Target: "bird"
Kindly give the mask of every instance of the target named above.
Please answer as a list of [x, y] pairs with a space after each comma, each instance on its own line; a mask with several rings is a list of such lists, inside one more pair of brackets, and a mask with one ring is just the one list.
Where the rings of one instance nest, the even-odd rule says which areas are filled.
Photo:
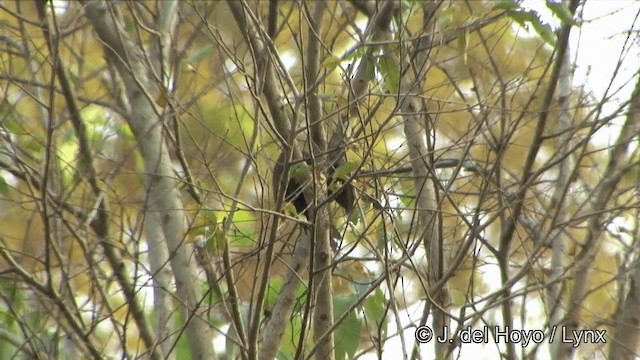
[[[335, 162], [330, 167], [328, 173], [328, 196], [333, 199], [348, 213], [353, 209], [355, 202], [355, 190], [352, 184], [348, 182], [346, 183], [340, 179], [335, 179], [333, 175], [335, 171], [345, 160]], [[284, 200], [293, 204], [297, 213], [303, 215], [310, 221], [309, 213], [310, 207], [308, 202], [305, 198], [300, 177], [294, 176], [290, 176], [286, 187]], [[279, 186], [281, 177], [283, 173], [285, 161], [285, 153], [283, 150], [280, 154], [274, 166], [272, 177], [272, 181], [275, 187], [275, 196], [277, 197], [279, 193]], [[305, 161], [310, 167], [312, 164], [311, 157], [306, 157]], [[338, 189], [335, 195], [333, 189], [337, 187], [332, 185], [337, 182], [338, 184]]]
[[[347, 214], [351, 213], [355, 205], [355, 189], [352, 183], [334, 177], [335, 170], [345, 163], [346, 158], [342, 157], [332, 164], [329, 169], [328, 194], [330, 198], [333, 196], [333, 189], [337, 187], [337, 193], [334, 198], [337, 203], [344, 209]], [[338, 186], [332, 186], [335, 182]]]
[[[286, 186], [284, 200], [293, 204], [298, 214], [302, 214], [306, 216], [306, 212], [308, 207], [302, 189], [299, 179], [294, 176], [289, 176], [289, 180]], [[279, 189], [281, 177], [284, 175], [283, 173], [285, 162], [285, 153], [283, 150], [280, 154], [274, 166], [272, 174], [272, 181], [275, 190], [273, 195], [277, 198], [280, 193]]]

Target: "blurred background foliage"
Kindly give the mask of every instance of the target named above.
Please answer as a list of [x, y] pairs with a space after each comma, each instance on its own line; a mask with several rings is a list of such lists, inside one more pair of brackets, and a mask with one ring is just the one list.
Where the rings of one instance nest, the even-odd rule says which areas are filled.
[[[442, 232], [451, 261], [470, 233], [469, 221], [479, 212], [486, 243], [467, 250], [449, 283], [452, 307], [461, 307], [496, 290], [488, 280], [486, 267], [495, 263], [487, 247], [497, 247], [502, 222], [509, 214], [509, 199], [515, 191], [540, 112], [549, 112], [549, 124], [559, 123], [557, 102], [543, 109], [554, 46], [553, 30], [531, 11], [522, 9], [515, 2], [451, 1], [440, 7], [436, 15], [439, 43], [432, 48], [422, 96], [433, 117], [434, 158], [471, 160], [481, 171], [435, 169], [446, 194], [441, 200]], [[1, 6], [2, 48], [0, 55], [0, 239], [17, 263], [0, 258], [0, 270], [17, 266], [38, 279], [54, 274], [52, 282], [95, 311], [109, 306], [121, 322], [128, 314], [84, 217], [53, 208], [48, 215], [59, 219], [59, 228], [45, 231], [40, 189], [45, 178], [55, 199], [79, 214], [90, 214], [96, 204], [82, 175], [84, 168], [67, 106], [52, 73], [53, 61], [40, 28], [34, 1], [4, 2]], [[176, 123], [164, 123], [174, 160], [182, 152], [206, 206], [198, 205], [182, 184], [184, 206], [189, 218], [188, 241], [210, 236], [229, 214], [233, 200], [239, 200], [230, 238], [217, 239], [228, 242], [237, 261], [238, 288], [242, 301], [249, 302], [255, 288], [257, 265], [249, 255], [261, 242], [267, 223], [265, 210], [274, 210], [271, 171], [280, 149], [266, 120], [271, 115], [256, 97], [254, 59], [225, 2], [180, 2], [180, 18], [172, 56], [173, 90], [152, 94], [158, 104], [175, 112]], [[54, 2], [60, 38], [56, 46], [82, 108], [95, 168], [110, 207], [112, 227], [118, 231], [111, 240], [128, 256], [122, 260], [141, 265], [136, 275], [143, 288], [145, 270], [143, 169], [136, 141], [125, 120], [127, 106], [121, 85], [104, 58], [102, 45], [83, 16], [80, 2]], [[396, 110], [397, 83], [402, 71], [384, 62], [382, 58], [366, 59], [355, 38], [365, 29], [367, 16], [347, 2], [329, 2], [322, 26], [322, 81], [318, 89], [328, 123], [347, 110], [347, 80], [360, 61], [371, 61], [369, 94], [350, 122], [347, 158], [366, 172], [397, 168], [409, 164], [401, 118]], [[415, 190], [409, 173], [386, 176], [359, 176], [353, 180], [356, 188], [384, 206], [384, 212], [364, 199], [350, 217], [332, 204], [333, 225], [339, 230], [343, 257], [334, 270], [337, 319], [387, 266], [382, 259], [399, 259], [416, 239], [414, 225]], [[404, 267], [389, 283], [373, 291], [355, 312], [350, 312], [336, 332], [337, 358], [346, 359], [386, 338], [390, 297], [394, 297], [402, 309], [416, 304], [426, 297], [419, 272], [425, 256], [419, 250], [410, 266]], [[576, 179], [562, 205], [572, 217], [578, 217], [609, 159], [606, 147], [594, 140], [594, 99], [579, 85], [571, 91], [571, 142], [584, 145], [584, 156], [575, 156]], [[14, 331], [23, 326], [56, 344], [59, 357], [65, 356], [56, 315], [44, 311], [42, 300], [8, 277], [2, 279], [2, 329]], [[305, 16], [295, 2], [281, 1], [274, 45], [289, 72], [278, 80], [304, 89], [302, 69], [307, 28]], [[593, 264], [594, 275], [582, 319], [594, 325], [614, 312], [618, 255], [617, 240], [609, 237]], [[550, 124], [533, 170], [542, 173], [526, 196], [523, 216], [535, 223], [549, 221], [554, 180], [553, 161], [558, 161], [560, 128]], [[528, 268], [522, 282], [543, 284], [547, 281], [549, 253], [533, 230], [518, 223], [512, 244], [510, 263], [516, 268]], [[132, 39], [150, 48], [152, 35], [142, 26], [154, 20], [156, 1], [136, 1], [119, 6]], [[399, 38], [407, 41], [423, 35], [420, 1], [401, 1]], [[635, 215], [624, 205], [633, 201], [632, 186], [637, 180], [637, 172], [627, 172], [616, 196], [620, 208], [610, 215], [631, 221]], [[291, 359], [296, 350], [301, 318], [295, 317], [290, 324], [279, 356]], [[564, 227], [570, 239], [569, 258], [584, 236], [585, 224], [577, 221]], [[278, 274], [286, 268], [286, 250], [274, 266], [267, 310], [279, 291]], [[282, 105], [290, 113], [297, 112], [295, 94], [283, 93]], [[267, 20], [268, 2], [251, 3], [256, 15]], [[44, 261], [52, 240], [59, 264]], [[108, 294], [102, 301], [94, 295], [97, 280]], [[98, 334], [108, 352], [111, 335], [105, 331]], [[128, 333], [130, 349], [138, 348], [133, 329]], [[176, 159], [176, 176], [183, 179], [183, 169]], [[472, 27], [486, 21], [479, 31]]]

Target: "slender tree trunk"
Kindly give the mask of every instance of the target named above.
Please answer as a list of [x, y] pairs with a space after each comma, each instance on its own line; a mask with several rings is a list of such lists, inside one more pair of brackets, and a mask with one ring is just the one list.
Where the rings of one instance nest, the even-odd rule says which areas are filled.
[[182, 316], [186, 324], [186, 336], [194, 359], [216, 359], [212, 342], [213, 336], [209, 325], [204, 318], [201, 291], [190, 271], [189, 261], [184, 244], [185, 220], [183, 210], [183, 206], [172, 169], [172, 164], [162, 130], [160, 111], [155, 105], [154, 100], [158, 85], [154, 83], [148, 67], [144, 60], [143, 50], [131, 41], [125, 30], [124, 23], [116, 8], [103, 1], [89, 1], [85, 7], [86, 13], [101, 40], [104, 42], [107, 57], [116, 67], [125, 85], [130, 108], [129, 124], [138, 141], [143, 160], [148, 198], [146, 211], [160, 220], [163, 238], [167, 245], [177, 291], [176, 295], [181, 304]]

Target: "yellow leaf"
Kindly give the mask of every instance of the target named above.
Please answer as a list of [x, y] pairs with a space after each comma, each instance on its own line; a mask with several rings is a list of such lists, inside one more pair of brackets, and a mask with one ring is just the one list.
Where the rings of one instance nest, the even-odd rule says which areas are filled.
[[333, 69], [337, 67], [341, 63], [341, 59], [333, 55], [329, 57], [322, 62], [322, 66], [326, 68]]

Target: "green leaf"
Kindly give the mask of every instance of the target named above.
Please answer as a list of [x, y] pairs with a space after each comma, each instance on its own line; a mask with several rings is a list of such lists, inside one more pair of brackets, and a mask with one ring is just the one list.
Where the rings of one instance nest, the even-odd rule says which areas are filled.
[[469, 37], [468, 30], [466, 29], [459, 32], [457, 44], [458, 44], [458, 49], [461, 53], [463, 56], [463, 60], [465, 64], [467, 64], [468, 52]]
[[[274, 305], [277, 300], [280, 293], [284, 284], [282, 278], [275, 278], [270, 281], [265, 298], [265, 309], [270, 310]], [[306, 290], [306, 284], [301, 283], [296, 290], [296, 295], [294, 296], [298, 299], [304, 299], [304, 295]]]
[[280, 292], [283, 286], [283, 280], [280, 278], [275, 278], [270, 281], [268, 286], [264, 304], [265, 309], [271, 309], [275, 303]]
[[198, 62], [211, 53], [213, 49], [213, 44], [209, 44], [199, 49], [189, 56], [186, 60], [187, 63], [194, 63]]
[[335, 101], [335, 99], [340, 95], [333, 94], [316, 92], [314, 94], [317, 98], [322, 100], [325, 101]]
[[532, 22], [533, 27], [535, 30], [542, 38], [545, 42], [551, 45], [554, 45], [556, 41], [556, 37], [554, 32], [550, 25], [549, 24], [545, 24], [539, 21], [534, 21], [536, 22]]
[[214, 226], [218, 224], [217, 217], [214, 210], [203, 210], [202, 213], [206, 220], [207, 220], [206, 224], [208, 225], [212, 225]]
[[377, 226], [375, 233], [376, 247], [380, 249], [386, 248], [388, 237], [387, 229], [383, 226]]
[[125, 16], [124, 18], [125, 28], [128, 33], [131, 33], [135, 31], [137, 24], [138, 23], [130, 18], [131, 17]]
[[366, 77], [369, 82], [375, 82], [376, 78], [375, 69], [375, 64], [371, 61], [365, 58], [363, 61], [366, 61], [366, 66], [365, 71]]
[[536, 12], [532, 11], [509, 11], [508, 14], [514, 21], [524, 28], [528, 30], [527, 24], [531, 24], [533, 28], [541, 37], [544, 41], [551, 45], [554, 45], [556, 40], [555, 34], [553, 30], [549, 24], [546, 24], [541, 21], [539, 16]]
[[558, 18], [565, 24], [574, 24], [573, 20], [573, 16], [566, 5], [562, 2], [556, 2], [548, 0], [546, 2], [547, 8]]
[[68, 74], [71, 81], [74, 85], [79, 86], [82, 84], [82, 79], [76, 74], [72, 71], [68, 71]]
[[10, 188], [4, 177], [0, 176], [0, 194], [6, 194], [9, 192]]
[[370, 327], [376, 327], [380, 329], [380, 336], [382, 343], [387, 337], [387, 323], [390, 319], [387, 315], [387, 307], [388, 301], [385, 299], [383, 291], [378, 288], [364, 300], [363, 308], [364, 310], [364, 315]]
[[508, 11], [507, 13], [509, 17], [517, 23], [517, 24], [526, 29], [528, 29], [527, 23], [533, 21], [531, 20], [536, 18], [537, 17], [528, 11]]
[[214, 253], [218, 253], [224, 250], [226, 243], [226, 238], [223, 229], [221, 225], [211, 227], [213, 228], [213, 232], [207, 240], [206, 247], [210, 252]]
[[365, 316], [370, 320], [378, 324], [384, 318], [385, 312], [386, 300], [382, 291], [378, 288], [370, 295], [366, 299], [364, 303], [364, 308]]
[[362, 207], [358, 206], [354, 208], [354, 211], [351, 211], [351, 213], [349, 217], [349, 222], [356, 226], [363, 220], [365, 216], [364, 212], [366, 209], [366, 205], [361, 208]]
[[350, 162], [346, 162], [342, 164], [337, 168], [335, 170], [333, 176], [338, 179], [346, 180], [349, 178], [349, 174], [356, 170], [361, 166], [361, 162], [356, 161], [352, 161]]
[[249, 233], [241, 230], [235, 230], [230, 237], [230, 243], [234, 247], [254, 246], [256, 243], [254, 240], [255, 235], [255, 231]]
[[520, 9], [520, 5], [515, 1], [511, 0], [501, 0], [503, 1], [499, 1], [494, 5], [492, 10], [502, 10], [511, 11], [515, 10]]
[[437, 19], [438, 24], [441, 28], [445, 29], [449, 27], [453, 22], [454, 19], [453, 16], [456, 10], [456, 6], [449, 6], [438, 14]]
[[216, 306], [214, 305], [220, 304], [223, 299], [219, 289], [215, 289], [211, 288], [207, 282], [202, 282], [200, 287], [203, 294], [207, 294], [204, 297], [204, 301], [207, 305], [212, 306]]
[[322, 62], [322, 66], [331, 70], [332, 70], [339, 66], [342, 61], [339, 57], [333, 55], [328, 57]]
[[[335, 360], [353, 359], [358, 348], [360, 340], [360, 335], [363, 323], [361, 319], [356, 315], [355, 311], [351, 311], [336, 329], [335, 336]], [[344, 296], [339, 295], [334, 297], [334, 316], [336, 320], [346, 311], [357, 298], [357, 294], [354, 293]]]
[[303, 162], [301, 163], [295, 164], [290, 167], [289, 171], [290, 177], [297, 179], [301, 178], [310, 172], [310, 166]]
[[398, 193], [399, 198], [404, 208], [413, 208], [415, 205], [416, 196], [415, 187], [415, 183], [411, 180], [400, 180], [398, 183], [399, 192]]
[[387, 57], [381, 57], [378, 62], [380, 72], [384, 80], [384, 83], [388, 91], [392, 93], [397, 93], [399, 90], [400, 78], [400, 74], [399, 70], [393, 61]]
[[[176, 342], [175, 347], [176, 359], [188, 359], [192, 358], [191, 354], [191, 350], [187, 338], [187, 334], [183, 333], [178, 339], [177, 344]], [[176, 328], [180, 328], [184, 323], [183, 317], [179, 312], [174, 318]]]
[[345, 57], [343, 61], [348, 61], [356, 59], [362, 58], [365, 53], [366, 49], [367, 48], [361, 47], [356, 50], [352, 52], [352, 53]]
[[276, 359], [281, 360], [288, 360], [293, 359], [298, 341], [301, 332], [302, 324], [302, 316], [296, 316], [287, 321], [287, 326], [285, 332], [282, 337], [282, 342], [279, 350], [277, 356], [276, 354]]
[[323, 61], [321, 65], [326, 68], [332, 70], [339, 66], [343, 62], [350, 61], [354, 59], [360, 58], [364, 55], [366, 48], [362, 47], [352, 52], [343, 58], [338, 57], [334, 55], [329, 56]]

